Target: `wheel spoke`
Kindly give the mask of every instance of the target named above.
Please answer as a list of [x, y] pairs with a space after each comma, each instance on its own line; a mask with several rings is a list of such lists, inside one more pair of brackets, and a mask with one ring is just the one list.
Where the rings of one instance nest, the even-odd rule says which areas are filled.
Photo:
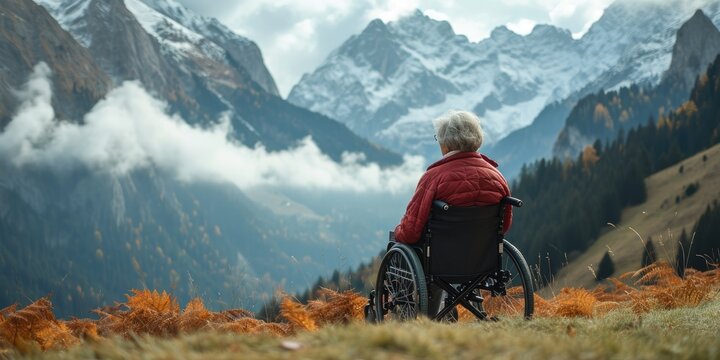
[[392, 284], [388, 287], [389, 299], [392, 303], [389, 310], [388, 315], [399, 320], [413, 318], [416, 314], [417, 303], [414, 274], [406, 260], [402, 254], [398, 252], [391, 257], [385, 273], [389, 284]]

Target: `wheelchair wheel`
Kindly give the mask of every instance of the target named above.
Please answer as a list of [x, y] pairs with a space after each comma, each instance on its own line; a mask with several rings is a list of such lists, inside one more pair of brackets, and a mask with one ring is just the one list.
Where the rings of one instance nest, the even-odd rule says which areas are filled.
[[527, 319], [531, 319], [534, 312], [534, 293], [533, 280], [528, 266], [523, 256], [518, 249], [505, 239], [504, 241], [503, 264], [503, 270], [508, 272], [509, 277], [505, 279], [493, 279], [491, 280], [504, 282], [505, 294], [497, 294], [493, 297], [491, 292], [487, 290], [480, 290], [480, 295], [485, 299], [482, 303], [484, 310], [491, 319], [512, 316], [522, 316]]
[[404, 244], [397, 244], [390, 249], [384, 257], [381, 263], [376, 284], [376, 296], [375, 300], [377, 321], [380, 322], [389, 319], [402, 321], [415, 319], [420, 314], [426, 315], [428, 310], [428, 296], [426, 283], [420, 260], [414, 250]]

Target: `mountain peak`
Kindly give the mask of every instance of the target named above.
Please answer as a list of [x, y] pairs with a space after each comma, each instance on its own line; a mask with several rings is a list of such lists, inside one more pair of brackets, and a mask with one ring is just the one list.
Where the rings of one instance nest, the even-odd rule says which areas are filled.
[[490, 33], [490, 38], [496, 41], [502, 41], [502, 42], [514, 39], [521, 38], [521, 36], [511, 30], [505, 25], [501, 25], [492, 30], [491, 35]]
[[397, 23], [410, 22], [427, 21], [432, 19], [426, 15], [419, 9], [415, 9], [414, 11], [403, 16], [402, 16], [396, 21]]
[[699, 30], [708, 30], [717, 32], [717, 29], [714, 25], [712, 21], [701, 9], [697, 9], [691, 18], [681, 26], [679, 32], [681, 32], [688, 28], [696, 28]]
[[670, 77], [675, 78], [676, 81], [684, 81], [686, 87], [690, 88], [699, 74], [704, 72], [707, 66], [717, 57], [720, 52], [720, 32], [702, 10], [698, 9], [690, 19], [683, 24], [677, 32], [676, 41], [673, 48], [672, 59], [670, 67], [664, 75], [666, 79]]
[[412, 12], [411, 17], [427, 17], [420, 9], [416, 9]]
[[369, 23], [363, 31], [362, 34], [368, 33], [368, 34], [372, 33], [383, 32], [387, 31], [387, 27], [385, 23], [380, 19], [374, 19]]
[[536, 24], [528, 36], [533, 37], [543, 37], [563, 39], [572, 39], [572, 35], [569, 30], [556, 27], [556, 26], [545, 24]]
[[429, 36], [433, 37], [433, 33], [439, 35], [441, 39], [447, 39], [455, 36], [456, 35], [449, 22], [444, 20], [437, 20], [425, 15], [421, 10], [417, 9], [412, 13], [401, 18], [390, 24], [392, 28], [398, 30], [399, 32], [406, 33], [414, 37], [424, 37]]

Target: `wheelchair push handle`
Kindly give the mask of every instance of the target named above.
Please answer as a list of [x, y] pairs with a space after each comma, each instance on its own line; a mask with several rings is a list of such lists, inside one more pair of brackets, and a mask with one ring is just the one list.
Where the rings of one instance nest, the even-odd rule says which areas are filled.
[[447, 211], [448, 210], [450, 206], [445, 201], [439, 200], [434, 200], [433, 202], [433, 206], [440, 209]]
[[501, 202], [504, 203], [509, 204], [515, 207], [522, 207], [523, 205], [523, 201], [513, 197], [507, 196], [503, 198]]

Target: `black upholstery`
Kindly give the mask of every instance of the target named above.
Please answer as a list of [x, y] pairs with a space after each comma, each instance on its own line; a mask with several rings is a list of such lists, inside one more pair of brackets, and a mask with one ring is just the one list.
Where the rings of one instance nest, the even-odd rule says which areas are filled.
[[482, 275], [486, 275], [498, 271], [500, 264], [499, 247], [502, 242], [501, 223], [502, 205], [479, 207], [459, 207], [434, 205], [432, 211], [425, 236], [426, 275], [440, 277], [451, 283], [459, 283], [473, 280]]

